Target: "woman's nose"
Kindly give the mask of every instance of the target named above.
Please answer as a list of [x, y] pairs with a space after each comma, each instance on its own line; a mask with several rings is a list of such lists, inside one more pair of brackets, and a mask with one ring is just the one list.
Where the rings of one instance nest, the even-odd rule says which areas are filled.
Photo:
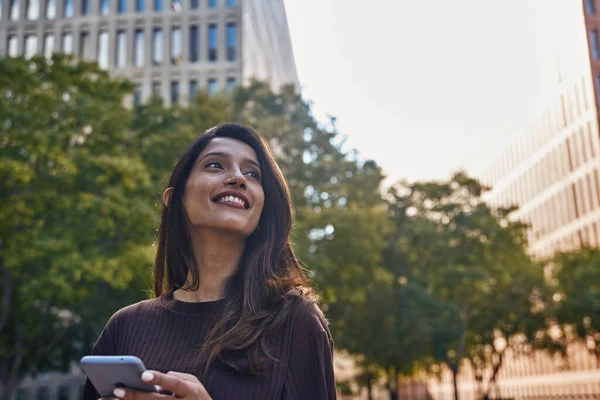
[[230, 186], [238, 186], [241, 188], [245, 188], [246, 186], [246, 180], [242, 173], [240, 171], [236, 171], [229, 177], [224, 181], [225, 185]]

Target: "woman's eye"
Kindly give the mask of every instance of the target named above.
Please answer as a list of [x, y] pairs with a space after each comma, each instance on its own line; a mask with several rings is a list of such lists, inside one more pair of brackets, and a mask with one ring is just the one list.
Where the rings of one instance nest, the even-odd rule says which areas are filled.
[[246, 173], [248, 174], [254, 178], [254, 179], [259, 180], [260, 178], [260, 176], [258, 172], [254, 171], [250, 171]]
[[206, 165], [207, 168], [221, 168], [221, 167], [220, 163], [216, 162], [211, 162]]

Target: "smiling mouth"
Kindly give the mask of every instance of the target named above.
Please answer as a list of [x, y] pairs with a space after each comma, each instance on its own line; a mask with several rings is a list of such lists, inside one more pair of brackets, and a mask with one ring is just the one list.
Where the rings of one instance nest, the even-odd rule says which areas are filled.
[[240, 208], [247, 209], [249, 208], [249, 204], [245, 201], [242, 199], [238, 197], [229, 195], [230, 196], [223, 196], [213, 200], [215, 203], [220, 204], [234, 206]]

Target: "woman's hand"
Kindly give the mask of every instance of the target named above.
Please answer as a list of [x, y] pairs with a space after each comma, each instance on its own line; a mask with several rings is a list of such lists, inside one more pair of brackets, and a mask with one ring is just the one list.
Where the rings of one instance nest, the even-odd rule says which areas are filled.
[[191, 400], [212, 400], [201, 382], [194, 375], [170, 371], [166, 374], [156, 371], [145, 371], [142, 375], [142, 380], [147, 383], [159, 386], [162, 388], [161, 392], [165, 391], [172, 393], [172, 396], [166, 394], [145, 392], [127, 388], [119, 388], [115, 389], [114, 394], [117, 398], [128, 400], [165, 400], [169, 397], [173, 396], [180, 399]]

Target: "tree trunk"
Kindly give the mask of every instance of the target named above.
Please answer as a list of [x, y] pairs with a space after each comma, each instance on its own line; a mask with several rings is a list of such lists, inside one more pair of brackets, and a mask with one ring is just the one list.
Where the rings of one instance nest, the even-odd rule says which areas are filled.
[[390, 395], [390, 400], [398, 400], [398, 376], [395, 368], [390, 368], [387, 372], [387, 388]]
[[367, 388], [368, 400], [373, 400], [373, 381], [370, 377], [367, 381]]
[[453, 386], [454, 396], [454, 400], [459, 400], [457, 382], [458, 368], [452, 368]]

